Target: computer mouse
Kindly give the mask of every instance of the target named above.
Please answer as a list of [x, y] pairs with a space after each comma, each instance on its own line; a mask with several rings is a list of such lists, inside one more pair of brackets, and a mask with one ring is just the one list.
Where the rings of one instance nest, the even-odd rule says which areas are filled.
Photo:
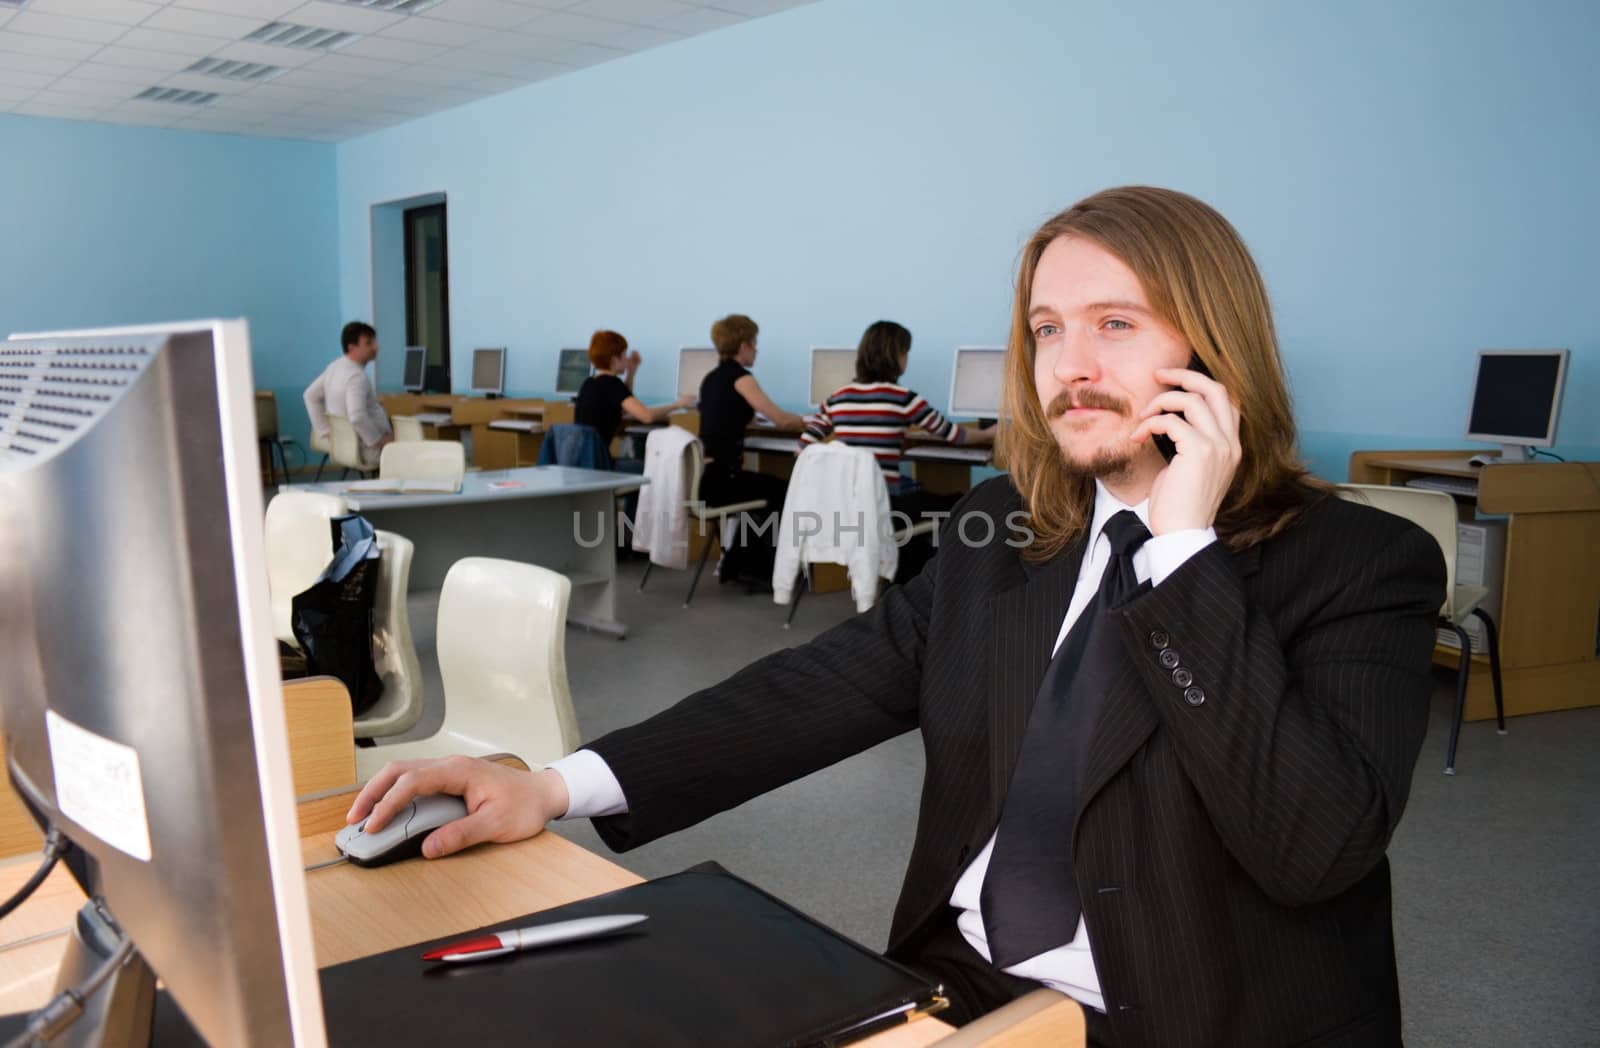
[[1482, 455], [1472, 455], [1468, 460], [1469, 465], [1473, 467], [1482, 467], [1496, 460], [1496, 456]]
[[447, 794], [435, 794], [416, 797], [380, 831], [370, 834], [365, 833], [366, 820], [346, 827], [335, 836], [336, 847], [352, 864], [364, 867], [375, 867], [420, 856], [425, 838], [438, 827], [466, 816], [468, 812], [465, 802], [458, 796]]

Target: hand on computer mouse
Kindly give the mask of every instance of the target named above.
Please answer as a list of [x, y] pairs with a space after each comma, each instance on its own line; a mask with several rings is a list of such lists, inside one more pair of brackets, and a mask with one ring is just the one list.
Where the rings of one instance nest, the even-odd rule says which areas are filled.
[[564, 780], [556, 771], [526, 772], [490, 761], [459, 756], [438, 759], [390, 762], [364, 786], [346, 817], [349, 824], [367, 818], [366, 833], [378, 832], [415, 797], [439, 793], [456, 794], [466, 803], [467, 816], [436, 829], [424, 843], [422, 853], [426, 858], [441, 858], [482, 842], [507, 843], [535, 836], [543, 830], [547, 822], [565, 813], [569, 802]]

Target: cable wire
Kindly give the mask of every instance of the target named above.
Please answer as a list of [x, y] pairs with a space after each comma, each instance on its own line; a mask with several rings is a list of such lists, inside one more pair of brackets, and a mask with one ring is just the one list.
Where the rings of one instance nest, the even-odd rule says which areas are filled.
[[8, 899], [0, 907], [0, 919], [4, 919], [32, 895], [48, 876], [65, 851], [66, 842], [59, 830], [52, 828], [47, 833], [42, 862], [32, 876]]

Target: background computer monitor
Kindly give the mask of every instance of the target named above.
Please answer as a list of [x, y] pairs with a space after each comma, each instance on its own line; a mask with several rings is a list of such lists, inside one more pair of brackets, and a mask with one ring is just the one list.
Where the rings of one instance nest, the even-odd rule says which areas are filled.
[[[0, 344], [0, 384], [13, 390], [0, 407], [0, 714], [11, 781], [37, 815], [72, 841], [71, 869], [90, 898], [100, 895], [137, 952], [77, 1022], [114, 1024], [102, 1009], [125, 993], [153, 1002], [152, 969], [207, 1043], [325, 1045], [278, 663], [271, 624], [248, 330], [240, 320], [16, 337]], [[99, 967], [104, 954], [74, 936], [63, 973]]]
[[585, 380], [591, 375], [592, 369], [587, 349], [569, 348], [560, 350], [555, 391], [561, 395], [576, 395]]
[[854, 381], [857, 349], [853, 347], [811, 347], [810, 389], [810, 407], [816, 408], [841, 387]]
[[714, 348], [685, 347], [680, 350], [677, 381], [677, 393], [679, 397], [690, 395], [698, 396], [701, 383], [707, 374], [718, 366], [718, 357]]
[[995, 419], [999, 417], [1004, 370], [1005, 348], [1001, 347], [958, 347], [955, 351], [952, 369], [952, 384], [949, 407], [952, 417], [973, 417], [983, 419]]
[[1569, 351], [1563, 350], [1485, 350], [1479, 352], [1477, 373], [1466, 435], [1468, 439], [1502, 444], [1501, 461], [1530, 461], [1533, 457], [1528, 448], [1554, 445]]
[[409, 392], [421, 392], [425, 387], [427, 352], [425, 347], [407, 346], [404, 351], [403, 389]]
[[471, 378], [471, 392], [493, 396], [500, 396], [504, 390], [505, 360], [506, 348], [480, 348], [473, 351]]

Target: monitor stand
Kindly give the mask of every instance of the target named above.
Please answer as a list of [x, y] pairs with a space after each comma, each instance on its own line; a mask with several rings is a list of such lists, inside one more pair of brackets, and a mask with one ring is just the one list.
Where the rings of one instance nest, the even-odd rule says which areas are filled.
[[1524, 463], [1531, 463], [1537, 460], [1531, 447], [1523, 445], [1513, 445], [1503, 444], [1501, 450], [1498, 462], [1503, 464]]
[[[64, 1048], [148, 1048], [151, 1042], [156, 998], [156, 976], [136, 950], [110, 979], [86, 999], [83, 1013], [53, 1036], [47, 1036], [50, 1044]], [[79, 911], [58, 974], [52, 1000], [69, 989], [79, 990], [120, 946], [124, 935], [102, 900], [95, 899], [86, 903]], [[8, 1039], [22, 1033], [31, 1014], [4, 1016], [0, 1028]]]

